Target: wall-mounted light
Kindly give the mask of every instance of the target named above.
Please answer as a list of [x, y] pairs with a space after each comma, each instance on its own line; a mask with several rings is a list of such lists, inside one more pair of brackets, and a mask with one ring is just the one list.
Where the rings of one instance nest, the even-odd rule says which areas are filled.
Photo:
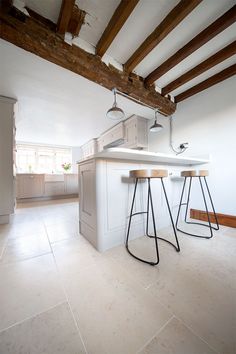
[[157, 123], [157, 116], [158, 112], [159, 111], [155, 110], [155, 120], [153, 125], [149, 128], [150, 132], [158, 132], [163, 129], [163, 126], [161, 124]]
[[116, 120], [120, 120], [124, 118], [125, 116], [124, 111], [120, 108], [117, 105], [116, 94], [117, 92], [115, 87], [112, 91], [114, 95], [114, 101], [112, 107], [107, 111], [106, 115], [109, 119]]

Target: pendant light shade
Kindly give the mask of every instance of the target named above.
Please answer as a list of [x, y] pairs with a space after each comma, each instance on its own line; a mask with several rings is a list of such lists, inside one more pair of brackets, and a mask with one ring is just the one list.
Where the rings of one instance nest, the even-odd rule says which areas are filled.
[[117, 106], [116, 95], [116, 89], [113, 89], [114, 97], [114, 102], [112, 108], [111, 108], [107, 111], [106, 115], [109, 119], [116, 120], [120, 120], [124, 118], [125, 116], [124, 111], [120, 108]]
[[150, 129], [150, 132], [158, 132], [162, 130], [163, 128], [163, 126], [161, 124], [157, 123], [157, 115], [158, 111], [155, 110], [155, 119], [154, 124], [150, 127], [149, 131]]

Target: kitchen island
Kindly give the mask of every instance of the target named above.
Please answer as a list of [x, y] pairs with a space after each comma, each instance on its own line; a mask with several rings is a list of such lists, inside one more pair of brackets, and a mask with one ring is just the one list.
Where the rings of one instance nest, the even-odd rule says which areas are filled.
[[[209, 163], [209, 159], [181, 156], [120, 148], [110, 148], [100, 152], [85, 160], [78, 162], [79, 174], [79, 193], [80, 197], [79, 214], [79, 222], [80, 232], [98, 251], [102, 252], [113, 247], [124, 243], [126, 235], [127, 223], [129, 215], [134, 186], [134, 180], [129, 177], [129, 171], [135, 169], [167, 169], [169, 172], [169, 177], [164, 180], [172, 211], [174, 216], [178, 205], [180, 192], [182, 185], [182, 179], [179, 172], [184, 169], [202, 169], [205, 165]], [[161, 229], [168, 226], [170, 221], [159, 179], [156, 179], [151, 182], [156, 219], [157, 229]], [[135, 205], [135, 211], [145, 210], [147, 204], [146, 195], [146, 182], [138, 184], [137, 197]], [[144, 235], [145, 219], [144, 215], [138, 215], [133, 222], [132, 227], [131, 238], [135, 238]]]

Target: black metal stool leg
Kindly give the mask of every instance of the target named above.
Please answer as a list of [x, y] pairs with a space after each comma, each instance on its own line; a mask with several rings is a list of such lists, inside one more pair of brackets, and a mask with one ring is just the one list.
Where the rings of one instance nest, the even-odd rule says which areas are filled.
[[129, 220], [127, 233], [126, 242], [126, 247], [128, 250], [128, 244], [130, 231], [131, 221], [132, 218], [134, 205], [136, 192], [137, 188], [138, 178], [136, 178], [135, 183], [134, 191], [133, 196], [131, 207], [130, 215]]
[[185, 214], [185, 222], [188, 223], [187, 220], [188, 211], [190, 196], [191, 189], [192, 183], [192, 177], [190, 177], [189, 187], [187, 199]]
[[186, 183], [187, 177], [184, 177], [184, 181], [182, 190], [181, 195], [180, 202], [177, 215], [176, 222], [176, 228], [179, 232], [180, 231], [182, 230], [179, 230], [178, 225], [179, 218], [182, 205], [183, 205], [182, 201], [183, 201], [184, 192]]
[[214, 216], [216, 223], [217, 226], [215, 227], [211, 227], [215, 230], [219, 230], [219, 226], [218, 219], [216, 215], [216, 214], [213, 202], [210, 192], [207, 181], [205, 176], [203, 177], [204, 179], [208, 194], [211, 204], [214, 215]]
[[204, 202], [207, 215], [209, 227], [210, 228], [210, 232], [211, 236], [209, 237], [205, 237], [207, 238], [211, 238], [213, 237], [213, 233], [211, 223], [209, 214], [206, 200], [204, 191], [201, 179], [201, 177], [199, 177], [199, 180], [202, 192]]
[[[167, 195], [164, 184], [163, 180], [161, 177], [162, 187], [164, 192], [167, 205], [171, 221], [175, 237], [176, 241], [177, 247], [171, 242], [161, 237], [157, 236], [156, 228], [155, 226], [154, 235], [150, 235], [148, 232], [148, 228], [149, 222], [148, 224], [149, 212], [149, 204], [147, 207], [147, 215], [146, 232], [146, 236], [148, 236], [150, 238], [156, 238], [159, 240], [165, 241], [175, 248], [178, 253], [180, 250], [179, 244], [176, 231], [175, 228], [173, 219], [169, 204]], [[154, 210], [152, 202], [152, 198], [150, 182], [149, 180], [148, 187], [148, 203], [151, 199], [152, 212], [152, 216], [154, 216]], [[153, 226], [155, 221], [154, 219]]]
[[[165, 197], [166, 202], [168, 209], [169, 214], [171, 221], [172, 226], [175, 237], [176, 242], [177, 246], [177, 247], [173, 244], [171, 242], [172, 245], [176, 250], [178, 253], [180, 250], [180, 249], [177, 235], [174, 223], [171, 211], [168, 199], [165, 187], [163, 180], [163, 178], [161, 178], [161, 182]], [[166, 239], [165, 241], [167, 241]]]
[[[200, 184], [201, 190], [206, 211], [208, 220], [208, 225], [206, 224], [195, 222], [187, 221], [187, 217], [189, 205], [190, 195], [192, 183], [192, 177], [189, 177], [190, 179], [189, 187], [188, 191], [187, 202], [185, 203], [182, 202], [183, 198], [186, 181], [188, 177], [186, 177], [185, 178], [181, 196], [178, 212], [176, 222], [176, 229], [184, 234], [200, 238], [204, 238], [208, 239], [212, 238], [213, 234], [212, 229], [218, 230], [220, 228], [219, 227], [212, 200], [208, 186], [205, 177], [202, 177], [205, 181], [209, 198], [210, 199], [213, 210], [215, 217], [216, 222], [217, 220], [217, 227], [219, 228], [214, 228], [211, 223], [205, 195], [204, 190], [201, 179], [201, 176], [198, 177]], [[179, 217], [181, 208], [184, 205], [186, 205], [185, 216], [184, 220], [186, 224], [198, 225], [202, 226], [207, 227], [210, 229], [210, 236], [207, 236], [194, 234], [181, 230], [178, 226]]]
[[151, 207], [152, 215], [153, 224], [154, 232], [154, 236], [156, 249], [156, 253], [157, 259], [156, 263], [151, 264], [153, 265], [157, 265], [159, 262], [159, 254], [158, 245], [157, 238], [158, 240], [156, 229], [155, 218], [153, 205], [151, 189], [150, 183], [150, 179], [148, 179], [148, 183], [149, 195]]
[[146, 234], [148, 237], [152, 237], [152, 235], [149, 235], [149, 211], [150, 195], [150, 184], [148, 181], [148, 191], [147, 206], [147, 212], [146, 227]]
[[[126, 241], [126, 248], [129, 254], [135, 258], [136, 259], [144, 263], [152, 265], [157, 265], [159, 262], [159, 255], [157, 239], [156, 232], [155, 218], [154, 216], [153, 205], [152, 200], [150, 183], [150, 179], [148, 177], [148, 211], [146, 212], [141, 212], [133, 213], [134, 204], [135, 200], [138, 178], [137, 177], [135, 184], [134, 192], [133, 197], [131, 208], [131, 209], [128, 226]], [[149, 200], [151, 203], [151, 207], [153, 223], [154, 230], [155, 236], [154, 234], [155, 242], [156, 254], [157, 258], [156, 262], [153, 262], [147, 261], [136, 256], [129, 250], [129, 246], [128, 246], [130, 230], [131, 222], [133, 216], [136, 215], [141, 214], [145, 214], [149, 215]], [[148, 220], [146, 226], [148, 229]]]

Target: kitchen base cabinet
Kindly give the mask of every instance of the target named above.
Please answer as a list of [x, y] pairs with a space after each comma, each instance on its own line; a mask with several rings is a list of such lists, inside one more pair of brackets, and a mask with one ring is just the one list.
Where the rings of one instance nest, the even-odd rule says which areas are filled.
[[56, 198], [61, 197], [74, 196], [78, 195], [78, 174], [56, 174], [52, 175], [44, 174], [17, 174], [16, 182], [16, 196], [18, 200], [42, 198]]
[[78, 175], [76, 174], [66, 174], [64, 175], [65, 187], [65, 194], [78, 194]]
[[53, 196], [57, 196], [66, 194], [65, 193], [65, 186], [64, 182], [45, 182], [45, 189], [44, 196], [48, 197]]
[[17, 185], [16, 183], [17, 189], [17, 198], [21, 199], [22, 198], [33, 198], [42, 197], [44, 194], [44, 174], [19, 174], [21, 175], [17, 175]]

